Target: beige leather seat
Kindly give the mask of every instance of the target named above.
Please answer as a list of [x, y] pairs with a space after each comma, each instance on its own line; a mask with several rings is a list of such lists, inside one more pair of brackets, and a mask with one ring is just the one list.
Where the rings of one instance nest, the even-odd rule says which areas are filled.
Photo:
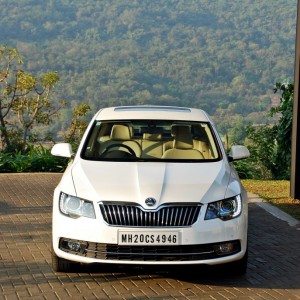
[[[126, 145], [132, 149], [135, 153], [137, 157], [141, 157], [141, 147], [137, 141], [131, 140], [131, 134], [129, 126], [125, 125], [118, 124], [114, 124], [112, 128], [109, 140], [103, 142], [101, 146], [101, 151], [99, 152], [103, 153], [107, 147], [111, 145], [118, 144]], [[127, 152], [129, 151], [124, 148], [120, 147], [114, 147], [115, 150], [119, 149]]]
[[193, 140], [194, 145], [194, 149], [199, 150], [203, 155], [205, 159], [209, 159], [212, 158], [211, 151], [209, 147], [209, 142], [205, 129], [200, 125], [197, 125], [193, 126], [194, 135]]
[[161, 158], [163, 153], [163, 147], [162, 134], [160, 133], [145, 133], [143, 134], [142, 145], [142, 158]]
[[164, 159], [202, 159], [204, 158], [200, 151], [193, 149], [193, 140], [192, 135], [190, 131], [190, 127], [188, 126], [181, 125], [177, 125], [173, 127], [172, 128], [175, 137], [174, 140], [173, 144], [173, 148], [165, 151], [162, 157]]
[[179, 130], [184, 130], [190, 134], [190, 127], [185, 125], [181, 125], [175, 124], [171, 126], [171, 135], [173, 138], [173, 140], [169, 140], [164, 142], [163, 147], [163, 153], [164, 153], [168, 150], [173, 148], [174, 140], [176, 135]]

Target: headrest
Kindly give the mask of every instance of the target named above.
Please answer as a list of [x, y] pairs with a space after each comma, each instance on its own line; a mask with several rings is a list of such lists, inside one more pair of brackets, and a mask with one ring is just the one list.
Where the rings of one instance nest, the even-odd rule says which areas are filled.
[[124, 125], [113, 125], [110, 136], [111, 140], [129, 140], [131, 139], [130, 130], [128, 126]]
[[200, 125], [197, 125], [193, 126], [194, 137], [201, 139], [207, 139], [207, 135], [204, 127]]
[[191, 134], [191, 131], [189, 126], [187, 125], [172, 125], [171, 130], [171, 134], [174, 138], [175, 137], [179, 134]]
[[174, 133], [174, 142], [173, 147], [177, 149], [193, 149], [193, 140], [192, 135], [190, 131], [190, 127], [186, 125], [173, 125], [171, 131], [173, 136]]
[[160, 133], [144, 133], [143, 135], [143, 139], [145, 140], [149, 140], [154, 141], [161, 140], [162, 138], [162, 134]]

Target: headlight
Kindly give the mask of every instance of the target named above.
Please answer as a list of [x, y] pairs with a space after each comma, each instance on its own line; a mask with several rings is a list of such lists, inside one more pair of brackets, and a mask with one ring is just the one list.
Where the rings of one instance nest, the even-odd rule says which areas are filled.
[[71, 217], [77, 218], [81, 216], [87, 217], [90, 218], [95, 218], [95, 213], [93, 203], [90, 201], [84, 200], [77, 197], [66, 194], [62, 192], [61, 191], [59, 202], [59, 206], [60, 210], [63, 214], [68, 215]]
[[223, 220], [223, 221], [232, 219], [239, 216], [241, 212], [242, 208], [241, 197], [242, 196], [238, 195], [237, 196], [219, 201], [210, 203], [208, 204], [205, 216], [205, 220], [213, 219], [215, 218], [219, 218]]

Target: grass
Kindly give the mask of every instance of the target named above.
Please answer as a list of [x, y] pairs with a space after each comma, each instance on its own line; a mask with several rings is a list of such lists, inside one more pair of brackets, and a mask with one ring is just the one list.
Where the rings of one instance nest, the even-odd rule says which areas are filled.
[[242, 180], [242, 182], [247, 191], [251, 192], [258, 195], [262, 198], [281, 209], [295, 218], [300, 220], [300, 200], [296, 200], [289, 197], [290, 187], [290, 182], [286, 180]]

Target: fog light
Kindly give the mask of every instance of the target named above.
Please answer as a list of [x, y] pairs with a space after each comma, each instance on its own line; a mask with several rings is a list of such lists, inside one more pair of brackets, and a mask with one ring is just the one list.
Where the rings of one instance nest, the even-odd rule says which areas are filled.
[[88, 247], [88, 241], [74, 240], [66, 238], [60, 238], [59, 245], [59, 249], [69, 253], [76, 252], [76, 255], [85, 253], [85, 252]]
[[72, 251], [78, 252], [79, 251], [81, 247], [80, 248], [80, 244], [79, 242], [69, 241], [68, 240], [67, 246], [68, 244], [68, 248]]
[[233, 252], [234, 247], [232, 243], [222, 243], [224, 244], [216, 245], [215, 247], [215, 251], [218, 255], [227, 254]]

